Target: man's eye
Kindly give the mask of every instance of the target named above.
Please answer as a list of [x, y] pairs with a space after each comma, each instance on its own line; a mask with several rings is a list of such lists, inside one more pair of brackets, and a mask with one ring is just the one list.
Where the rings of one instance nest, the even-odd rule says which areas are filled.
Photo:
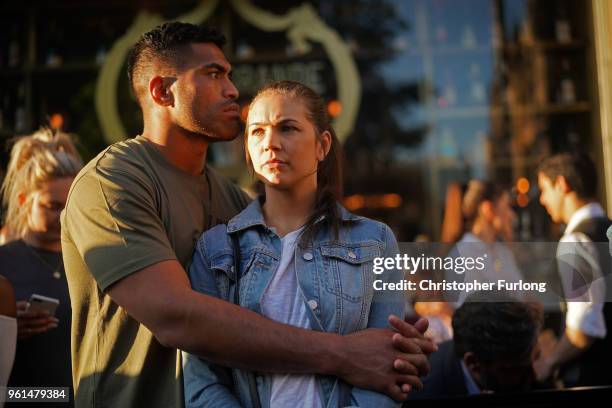
[[259, 128], [258, 128], [251, 130], [251, 135], [258, 136], [263, 135], [263, 129]]
[[216, 79], [220, 78], [220, 72], [216, 71], [212, 71], [214, 72], [210, 72], [209, 75], [211, 78]]
[[282, 129], [283, 132], [291, 132], [296, 130], [298, 129], [293, 126], [283, 126]]

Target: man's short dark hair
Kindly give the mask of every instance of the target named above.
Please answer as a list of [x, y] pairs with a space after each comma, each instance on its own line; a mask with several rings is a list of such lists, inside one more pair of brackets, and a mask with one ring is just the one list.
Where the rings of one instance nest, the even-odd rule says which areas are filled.
[[212, 43], [221, 48], [225, 43], [225, 37], [213, 27], [201, 26], [180, 22], [169, 22], [158, 26], [141, 36], [139, 40], [129, 50], [127, 58], [127, 69], [128, 77], [132, 90], [138, 99], [140, 99], [139, 91], [137, 82], [140, 76], [144, 74], [152, 61], [161, 62], [178, 66], [180, 62], [180, 52], [181, 48], [192, 43]]
[[558, 176], [563, 176], [573, 191], [582, 199], [591, 199], [596, 197], [597, 189], [597, 171], [594, 163], [586, 153], [580, 152], [570, 152], [557, 154], [543, 161], [538, 168], [538, 173], [542, 173], [554, 183]]
[[508, 296], [498, 296], [496, 302], [483, 302], [486, 295], [478, 293], [468, 297], [454, 315], [452, 322], [455, 352], [457, 357], [462, 359], [466, 352], [472, 352], [480, 361], [489, 362], [504, 360], [516, 361], [529, 357], [537, 341], [538, 334], [542, 323], [542, 310], [534, 304], [514, 300]]

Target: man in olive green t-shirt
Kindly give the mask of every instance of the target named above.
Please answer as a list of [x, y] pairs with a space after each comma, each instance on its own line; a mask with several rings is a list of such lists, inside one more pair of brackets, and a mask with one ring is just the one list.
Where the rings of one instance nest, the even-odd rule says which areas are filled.
[[394, 317], [389, 321], [399, 331], [372, 329], [344, 336], [300, 329], [282, 325], [234, 305], [192, 291], [186, 273], [196, 240], [205, 229], [227, 221], [247, 205], [248, 198], [237, 188], [206, 166], [206, 152], [210, 142], [234, 139], [239, 131], [238, 92], [230, 80], [231, 68], [220, 48], [225, 40], [214, 30], [182, 23], [167, 23], [145, 34], [132, 48], [127, 60], [131, 85], [144, 114], [144, 129], [141, 136], [108, 147], [86, 166], [74, 181], [62, 219], [62, 246], [73, 311], [72, 348], [76, 407], [181, 407], [184, 402], [179, 348], [199, 355], [217, 364], [269, 372], [317, 373], [337, 376], [354, 385], [386, 393], [397, 400], [404, 400], [411, 386], [422, 386], [418, 377], [428, 371], [427, 354], [435, 347], [422, 336], [428, 322], [420, 321], [414, 327]]

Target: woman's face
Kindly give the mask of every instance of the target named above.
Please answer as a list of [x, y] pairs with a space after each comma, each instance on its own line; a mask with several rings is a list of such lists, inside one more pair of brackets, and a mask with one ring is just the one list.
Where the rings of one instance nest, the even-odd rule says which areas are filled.
[[507, 241], [512, 241], [513, 233], [513, 222], [515, 218], [515, 213], [511, 205], [511, 195], [505, 192], [495, 201], [495, 217], [493, 223], [493, 225], [497, 233], [503, 237]]
[[247, 146], [254, 170], [258, 177], [269, 187], [284, 189], [302, 188], [316, 190], [317, 182], [316, 174], [319, 161], [323, 160], [330, 147], [331, 139], [330, 133], [326, 131], [317, 137], [315, 127], [307, 117], [307, 109], [302, 99], [270, 92], [259, 97], [252, 105], [247, 117]]
[[39, 190], [32, 192], [30, 197], [32, 205], [29, 218], [29, 230], [32, 232], [45, 234], [48, 240], [60, 239], [60, 215], [65, 206], [68, 194], [73, 178], [71, 177], [63, 177], [54, 179], [44, 182]]

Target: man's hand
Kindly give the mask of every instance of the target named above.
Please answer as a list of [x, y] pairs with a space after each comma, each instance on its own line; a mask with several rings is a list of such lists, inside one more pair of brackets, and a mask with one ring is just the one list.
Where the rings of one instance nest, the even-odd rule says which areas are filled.
[[427, 330], [429, 323], [426, 318], [422, 318], [417, 321], [414, 326], [396, 316], [392, 315], [388, 317], [391, 325], [398, 333], [393, 336], [393, 343], [396, 349], [404, 353], [416, 354], [420, 352], [428, 355], [438, 350], [438, 348], [432, 340], [425, 338], [424, 334]]
[[[399, 351], [394, 347], [393, 337], [397, 334], [387, 329], [368, 329], [347, 335], [342, 337], [343, 345], [343, 354], [340, 358], [342, 362], [336, 375], [345, 381], [357, 387], [371, 389], [388, 395], [398, 402], [404, 401], [407, 397], [409, 391], [413, 388], [422, 389], [422, 383], [418, 376], [428, 371], [429, 367], [426, 355], [421, 352], [412, 354]], [[402, 368], [394, 368], [393, 362], [399, 358], [402, 362]]]
[[389, 321], [398, 332], [382, 329], [369, 329], [344, 336], [346, 353], [348, 360], [341, 367], [337, 376], [357, 387], [368, 388], [388, 395], [397, 401], [404, 401], [412, 388], [422, 389], [422, 383], [419, 377], [425, 375], [429, 372], [429, 363], [426, 355], [437, 350], [437, 346], [432, 342], [424, 337], [423, 333], [427, 330], [428, 323], [427, 319], [421, 319], [413, 326], [395, 316], [390, 316]]
[[46, 311], [28, 310], [28, 301], [17, 301], [17, 308], [18, 339], [25, 339], [37, 334], [43, 333], [58, 327], [59, 320], [53, 316], [52, 316]]
[[551, 378], [556, 368], [553, 361], [548, 357], [541, 357], [533, 363], [533, 367], [535, 374], [537, 382], [545, 382]]
[[[406, 373], [414, 365], [413, 361], [416, 356], [422, 355], [426, 356], [438, 350], [437, 345], [429, 339], [425, 338], [424, 333], [427, 331], [429, 323], [426, 318], [422, 318], [417, 321], [414, 326], [396, 316], [390, 315], [389, 320], [392, 327], [398, 331], [392, 338], [394, 347], [400, 352], [406, 353], [394, 360], [393, 365], [396, 370], [401, 373]], [[421, 376], [427, 375], [429, 371], [429, 362], [426, 357], [418, 374]], [[402, 391], [408, 393], [411, 388], [410, 384], [402, 384]], [[410, 358], [406, 359], [407, 354]]]

